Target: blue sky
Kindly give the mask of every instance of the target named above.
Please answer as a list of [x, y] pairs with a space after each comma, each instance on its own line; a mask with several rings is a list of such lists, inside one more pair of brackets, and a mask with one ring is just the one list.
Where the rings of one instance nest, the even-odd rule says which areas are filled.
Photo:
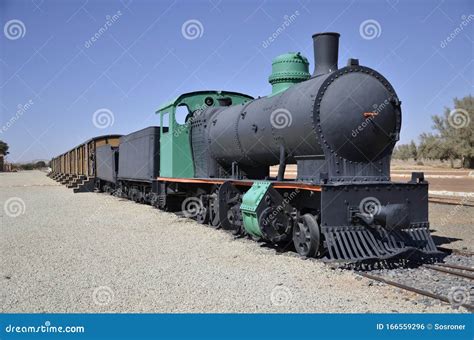
[[[0, 0], [0, 119], [0, 138], [10, 145], [10, 161], [21, 162], [52, 157], [93, 136], [112, 133], [126, 133], [159, 123], [155, 110], [163, 103], [184, 92], [206, 89], [232, 90], [260, 97], [272, 92], [267, 80], [271, 70], [271, 58], [289, 51], [301, 51], [314, 67], [311, 34], [324, 31], [335, 31], [341, 33], [339, 65], [343, 66], [349, 57], [358, 58], [361, 64], [376, 69], [389, 79], [402, 101], [403, 119], [401, 142], [406, 142], [431, 129], [431, 115], [442, 113], [445, 106], [451, 106], [453, 98], [472, 94], [474, 77], [473, 52], [474, 8], [472, 0], [441, 1], [392, 0], [382, 1], [230, 1], [208, 0], [204, 1], [98, 0]], [[113, 116], [113, 125], [111, 120], [105, 122], [106, 128], [93, 121], [94, 113], [103, 109]], [[285, 27], [270, 44], [263, 43], [283, 25]], [[188, 33], [182, 26], [191, 19]], [[361, 24], [367, 21], [367, 31], [361, 30]], [[285, 16], [291, 17], [289, 25], [285, 26]]]

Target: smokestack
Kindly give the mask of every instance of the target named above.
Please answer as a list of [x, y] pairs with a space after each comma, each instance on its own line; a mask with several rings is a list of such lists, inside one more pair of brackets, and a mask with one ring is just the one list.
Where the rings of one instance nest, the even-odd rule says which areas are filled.
[[338, 55], [339, 41], [340, 33], [326, 32], [324, 33], [317, 33], [312, 36], [313, 40], [314, 53], [315, 63], [315, 69], [313, 75], [313, 77], [332, 72], [338, 69]]

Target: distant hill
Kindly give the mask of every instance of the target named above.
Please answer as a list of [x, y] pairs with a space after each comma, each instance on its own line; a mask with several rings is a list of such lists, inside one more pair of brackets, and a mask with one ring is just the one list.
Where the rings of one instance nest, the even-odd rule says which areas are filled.
[[49, 159], [37, 159], [33, 160], [24, 162], [16, 162], [14, 163], [19, 165], [24, 164], [29, 164], [33, 163], [34, 164], [41, 161], [45, 162], [46, 164], [51, 160]]

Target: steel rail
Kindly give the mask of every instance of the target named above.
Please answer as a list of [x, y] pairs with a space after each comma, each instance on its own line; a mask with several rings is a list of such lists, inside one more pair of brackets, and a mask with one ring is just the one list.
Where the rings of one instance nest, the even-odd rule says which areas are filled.
[[[410, 286], [397, 282], [385, 279], [385, 278], [363, 272], [356, 272], [360, 275], [369, 279], [375, 280], [381, 282], [409, 291], [422, 295], [435, 299], [442, 301], [449, 304], [452, 304], [448, 297], [440, 295], [414, 287]], [[461, 306], [471, 311], [474, 310], [474, 305], [470, 304], [461, 304]]]
[[448, 274], [457, 276], [469, 279], [474, 280], [474, 275], [469, 273], [464, 273], [459, 271], [441, 267], [436, 265], [424, 265], [423, 267], [440, 272], [446, 273]]
[[455, 269], [467, 271], [474, 272], [474, 267], [469, 267], [457, 265], [452, 264], [440, 263], [436, 263], [437, 266], [440, 266]]
[[471, 201], [465, 201], [461, 199], [444, 198], [434, 197], [429, 197], [428, 200], [429, 202], [438, 204], [455, 205], [465, 206], [470, 207], [474, 207], [474, 203]]

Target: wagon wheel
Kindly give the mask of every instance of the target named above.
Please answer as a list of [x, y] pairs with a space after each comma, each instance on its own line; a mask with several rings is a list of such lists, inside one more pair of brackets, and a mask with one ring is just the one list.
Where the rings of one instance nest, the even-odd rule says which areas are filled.
[[320, 229], [317, 222], [315, 217], [310, 214], [306, 214], [302, 216], [301, 221], [298, 221], [293, 228], [293, 242], [297, 252], [302, 256], [307, 257], [316, 257], [320, 246]]
[[223, 229], [228, 230], [232, 232], [232, 234], [237, 235], [241, 233], [241, 223], [240, 218], [238, 213], [240, 210], [240, 198], [241, 194], [239, 190], [233, 186], [231, 182], [225, 182], [220, 186], [218, 196], [218, 214], [221, 226]]
[[209, 201], [201, 195], [198, 198], [199, 205], [196, 208], [195, 214], [195, 219], [198, 223], [203, 224], [208, 224], [209, 222]]
[[158, 194], [156, 197], [154, 204], [155, 207], [161, 210], [165, 210], [166, 208], [166, 194]]
[[219, 209], [219, 202], [217, 198], [218, 197], [218, 193], [214, 193], [216, 194], [213, 194], [209, 202], [209, 217], [210, 221], [209, 225], [213, 228], [220, 228]]

